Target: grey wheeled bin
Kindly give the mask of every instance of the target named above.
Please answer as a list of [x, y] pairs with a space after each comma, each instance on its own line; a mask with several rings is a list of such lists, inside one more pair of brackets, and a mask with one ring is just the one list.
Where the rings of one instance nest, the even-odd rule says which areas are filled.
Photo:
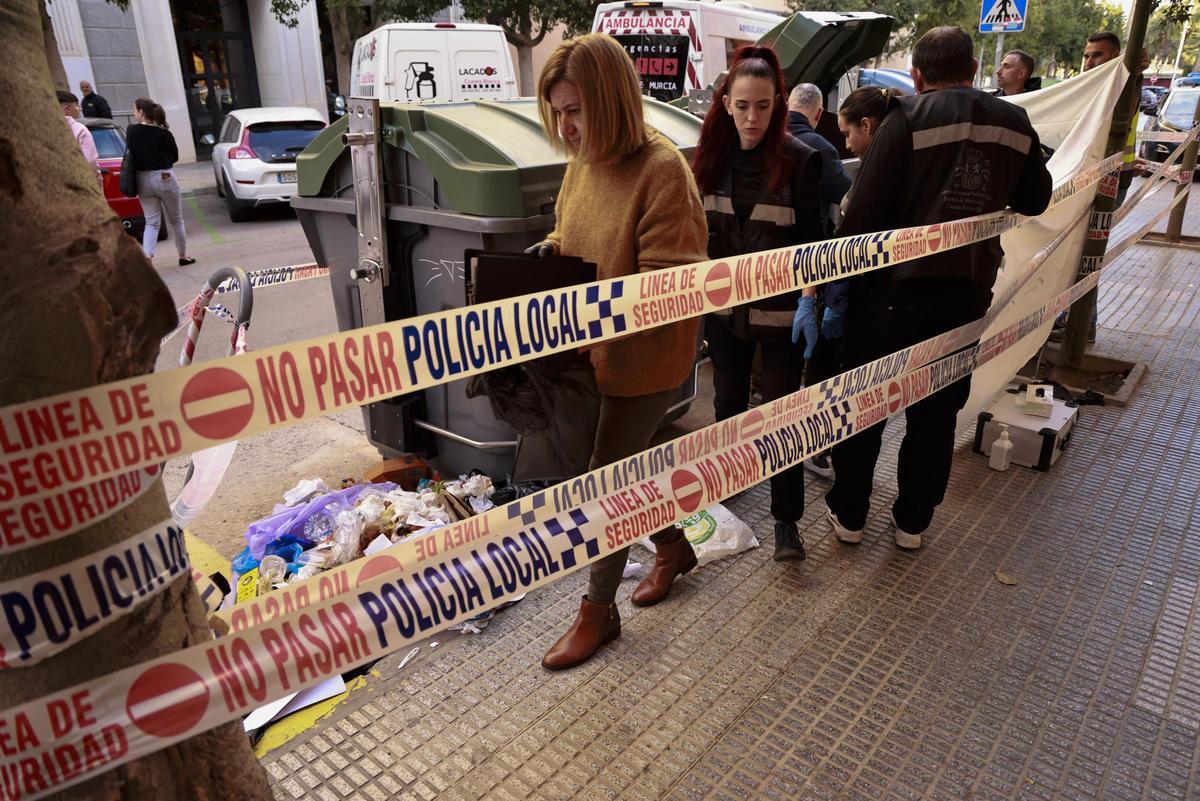
[[[464, 255], [466, 249], [521, 251], [552, 230], [554, 204], [565, 168], [565, 157], [551, 148], [539, 124], [536, 100], [522, 100], [413, 104], [381, 103], [379, 152], [389, 281], [366, 280], [360, 271], [350, 146], [343, 143], [348, 118], [343, 118], [320, 134], [298, 158], [298, 191], [292, 202], [317, 262], [328, 267], [339, 330], [345, 330], [468, 305]], [[511, 427], [496, 418], [486, 397], [468, 398], [465, 379], [367, 405], [363, 410], [368, 439], [386, 455], [402, 452], [425, 454], [447, 473], [460, 473], [477, 468], [500, 480], [511, 471], [517, 436]], [[698, 138], [701, 121], [685, 112], [646, 98], [646, 120], [690, 156]], [[692, 372], [668, 418], [681, 416], [696, 393], [696, 370]]]

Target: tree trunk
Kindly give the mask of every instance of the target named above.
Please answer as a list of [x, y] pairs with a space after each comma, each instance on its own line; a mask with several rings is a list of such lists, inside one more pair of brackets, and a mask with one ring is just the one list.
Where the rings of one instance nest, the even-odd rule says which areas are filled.
[[351, 34], [347, 18], [347, 8], [340, 3], [328, 3], [327, 8], [329, 16], [330, 26], [335, 52], [338, 92], [343, 95], [349, 95], [351, 58], [354, 45], [354, 39]]
[[[0, 96], [21, 113], [0, 117], [0, 279], [11, 302], [0, 305], [0, 407], [152, 371], [161, 338], [176, 324], [172, 298], [148, 259], [110, 211], [49, 93], [52, 79], [40, 35], [39, 0], [7, 0], [0, 4]], [[33, 666], [0, 671], [0, 708], [8, 708], [209, 639], [210, 633], [190, 576], [184, 577], [128, 614], [67, 649]], [[268, 801], [273, 795], [239, 723], [230, 723], [56, 793], [53, 798], [101, 801], [169, 801], [229, 799]], [[123, 511], [74, 535], [12, 553], [0, 560], [0, 582], [49, 569], [121, 541], [170, 517], [161, 481]]]
[[537, 76], [534, 75], [532, 55], [532, 47], [528, 45], [516, 45], [518, 57], [519, 87], [521, 97], [533, 97], [536, 93], [536, 82]]
[[46, 62], [47, 61], [55, 91], [72, 91], [66, 73], [51, 20], [45, 2], [39, 2], [40, 21]]

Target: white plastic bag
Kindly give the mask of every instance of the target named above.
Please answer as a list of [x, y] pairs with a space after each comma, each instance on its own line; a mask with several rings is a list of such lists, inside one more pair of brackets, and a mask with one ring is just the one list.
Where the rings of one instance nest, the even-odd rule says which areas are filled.
[[[685, 536], [692, 545], [700, 566], [720, 558], [758, 547], [759, 543], [750, 526], [731, 512], [719, 502], [679, 522], [676, 526], [683, 529]], [[654, 546], [647, 536], [640, 543], [654, 552]]]

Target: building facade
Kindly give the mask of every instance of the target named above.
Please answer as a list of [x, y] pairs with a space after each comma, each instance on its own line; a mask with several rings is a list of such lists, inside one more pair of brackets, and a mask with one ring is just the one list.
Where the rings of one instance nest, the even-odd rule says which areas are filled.
[[118, 122], [131, 122], [134, 99], [145, 96], [162, 105], [179, 146], [181, 163], [208, 158], [226, 114], [234, 108], [265, 106], [307, 106], [326, 114], [327, 100], [316, 0], [302, 4], [293, 28], [274, 18], [269, 0], [133, 0], [127, 13], [104, 0], [55, 0], [47, 4], [71, 88], [78, 93], [79, 81], [87, 79], [109, 103]]

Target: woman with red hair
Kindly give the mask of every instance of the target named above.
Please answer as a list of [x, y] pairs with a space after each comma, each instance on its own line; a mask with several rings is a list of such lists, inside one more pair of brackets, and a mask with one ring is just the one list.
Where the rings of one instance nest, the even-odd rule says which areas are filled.
[[[787, 134], [786, 88], [778, 58], [771, 48], [750, 46], [739, 49], [702, 125], [693, 171], [704, 202], [709, 232], [708, 254], [711, 259], [730, 258], [746, 253], [795, 245], [822, 239], [821, 154]], [[748, 409], [751, 376], [756, 350], [760, 358], [759, 383], [764, 402], [773, 400], [800, 389], [805, 361], [816, 343], [815, 289], [805, 289], [708, 315], [704, 325], [713, 369], [715, 417], [719, 422]], [[803, 468], [800, 463], [771, 478], [776, 560], [805, 559], [804, 546], [796, 525], [804, 510]]]

